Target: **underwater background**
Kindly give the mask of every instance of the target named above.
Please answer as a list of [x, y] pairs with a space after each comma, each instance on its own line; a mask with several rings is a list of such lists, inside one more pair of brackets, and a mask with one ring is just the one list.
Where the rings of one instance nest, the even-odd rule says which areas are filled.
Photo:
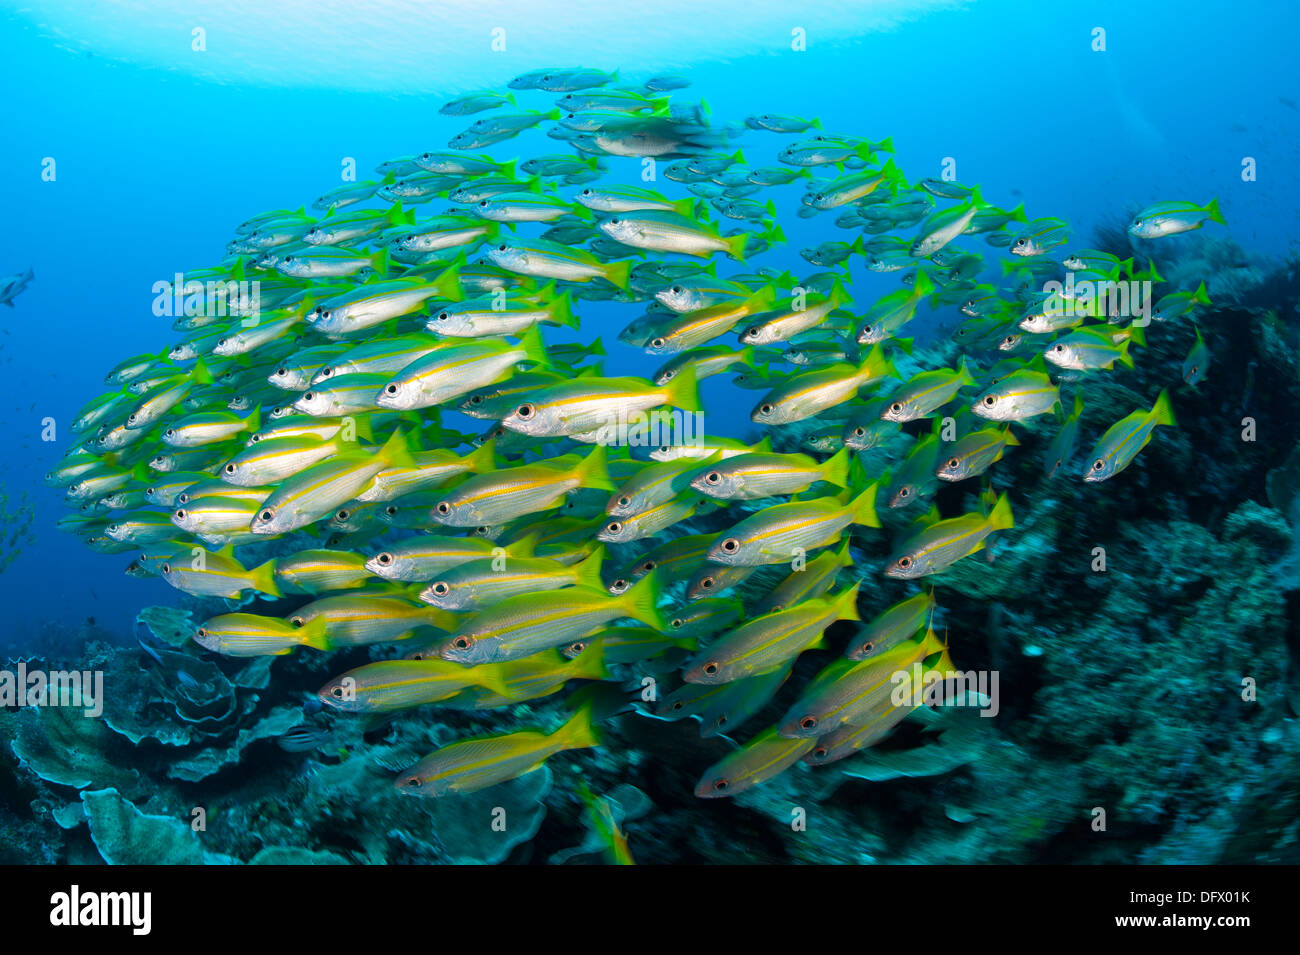
[[[0, 314], [1, 655], [14, 667], [104, 671], [106, 719], [86, 720], [55, 709], [0, 708], [0, 862], [595, 862], [611, 850], [579, 783], [614, 801], [636, 862], [1300, 862], [1300, 753], [1295, 658], [1300, 649], [1300, 306], [1297, 261], [1300, 100], [1293, 60], [1299, 17], [1290, 3], [1139, 3], [909, 2], [699, 5], [220, 2], [169, 5], [84, 2], [0, 3], [0, 64], [9, 105], [0, 164], [7, 227], [0, 233], [0, 273], [35, 276]], [[731, 800], [696, 799], [696, 779], [732, 747], [695, 725], [623, 713], [605, 727], [603, 744], [469, 797], [412, 801], [392, 789], [410, 747], [535, 725], [537, 710], [518, 705], [477, 714], [420, 709], [420, 739], [302, 707], [328, 678], [367, 661], [366, 648], [347, 650], [346, 667], [306, 653], [232, 661], [162, 636], [179, 618], [145, 608], [189, 610], [187, 627], [230, 608], [124, 572], [133, 554], [99, 553], [54, 525], [67, 509], [63, 490], [42, 481], [74, 441], [68, 426], [119, 360], [174, 341], [170, 320], [151, 314], [154, 283], [221, 261], [237, 224], [269, 209], [294, 209], [338, 185], [345, 156], [367, 177], [381, 161], [440, 148], [470, 120], [437, 113], [450, 96], [504, 86], [524, 71], [565, 64], [618, 71], [625, 84], [680, 72], [720, 124], [762, 112], [819, 118], [823, 130], [891, 142], [908, 180], [942, 176], [946, 164], [997, 207], [1068, 220], [1077, 245], [1153, 262], [1163, 277], [1188, 292], [1204, 281], [1210, 302], [1196, 317], [1213, 363], [1194, 387], [1181, 374], [1195, 335], [1187, 319], [1156, 324], [1134, 368], [1087, 382], [1088, 443], [1167, 387], [1177, 417], [1122, 475], [1096, 486], [1069, 475], [1044, 476], [1041, 435], [997, 465], [1017, 516], [1016, 529], [944, 577], [939, 600], [955, 665], [999, 673], [1000, 713], [935, 735], [909, 725], [851, 765], [788, 772]], [[554, 340], [603, 341], [606, 374], [648, 376], [663, 362], [617, 340], [630, 311], [584, 302], [581, 334], [560, 330]], [[1137, 211], [1160, 201], [1214, 198], [1227, 224], [1147, 243], [1124, 232]], [[763, 266], [811, 273], [798, 250], [849, 234], [792, 214], [799, 186], [787, 186], [779, 218], [788, 243], [763, 255]], [[757, 442], [748, 411], [758, 396], [713, 381], [702, 386], [710, 433]], [[952, 305], [921, 309], [907, 330], [938, 367], [958, 362], [951, 336], [965, 318]], [[885, 542], [860, 557], [864, 620], [898, 599], [880, 573]], [[562, 151], [533, 129], [487, 151], [501, 159]], [[853, 263], [853, 295], [867, 302], [896, 286]], [[814, 649], [797, 663], [806, 683], [835, 653]], [[634, 159], [612, 159], [612, 181], [639, 184]], [[782, 717], [792, 699], [784, 696], [737, 741]], [[744, 138], [750, 161], [787, 141]], [[1108, 569], [1094, 572], [1094, 547], [1105, 547]]]

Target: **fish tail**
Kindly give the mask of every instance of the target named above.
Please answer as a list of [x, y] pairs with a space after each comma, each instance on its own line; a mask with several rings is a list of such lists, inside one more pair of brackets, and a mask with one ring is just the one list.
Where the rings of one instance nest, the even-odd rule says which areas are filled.
[[1193, 296], [1193, 301], [1202, 305], [1208, 306], [1212, 303], [1207, 292], [1205, 283], [1203, 280], [1198, 286]]
[[1162, 388], [1155, 402], [1151, 412], [1156, 425], [1176, 426], [1177, 422], [1174, 416], [1167, 390]]
[[1004, 444], [1008, 446], [1018, 446], [1022, 443], [1018, 440], [1009, 424], [1003, 432]]
[[601, 569], [605, 551], [604, 546], [597, 546], [590, 555], [583, 559], [574, 569], [575, 575], [574, 586], [584, 586], [603, 591], [604, 586], [601, 574]]
[[577, 711], [555, 734], [563, 749], [572, 749], [591, 748], [600, 745], [601, 740], [594, 723], [593, 703], [589, 702], [581, 706]]
[[[331, 648], [326, 631], [326, 623], [324, 617], [316, 617], [306, 622], [300, 632], [301, 636], [299, 641], [301, 645], [325, 652]], [[284, 652], [289, 652], [287, 648]]]
[[881, 527], [875, 504], [879, 481], [869, 485], [848, 504], [853, 523], [869, 527]]
[[1121, 345], [1117, 360], [1120, 363], [1131, 369], [1135, 367], [1133, 359], [1129, 353], [1129, 348], [1131, 343], [1131, 339], [1126, 339]]
[[190, 372], [190, 380], [194, 383], [208, 385], [214, 382], [213, 376], [201, 357], [196, 360], [194, 367]]
[[379, 450], [378, 455], [390, 467], [415, 468], [416, 466], [410, 452], [412, 432], [407, 432], [397, 429], [393, 433]]
[[665, 404], [688, 412], [703, 412], [703, 407], [699, 392], [698, 379], [698, 373], [694, 365], [688, 365], [665, 386]]
[[490, 472], [496, 469], [496, 439], [492, 436], [473, 452], [462, 459], [462, 463], [466, 466], [467, 470], [476, 474], [482, 474]]
[[845, 488], [849, 486], [849, 469], [852, 459], [848, 446], [844, 446], [822, 465], [821, 479], [838, 487]]
[[989, 523], [992, 529], [997, 530], [1011, 529], [1015, 526], [1008, 495], [1004, 492], [997, 500], [989, 516]]
[[604, 274], [605, 278], [620, 289], [627, 289], [630, 279], [630, 273], [632, 264], [630, 260], [609, 263], [606, 267]]
[[575, 667], [568, 673], [569, 679], [584, 679], [602, 681], [609, 679], [610, 675], [604, 660], [604, 647], [601, 640], [597, 639], [591, 641], [585, 650], [579, 654], [575, 660]]
[[391, 271], [391, 266], [390, 253], [387, 247], [369, 256], [369, 260], [373, 269], [380, 275], [388, 275]]
[[453, 301], [461, 301], [465, 297], [460, 282], [460, 265], [465, 261], [463, 253], [453, 264], [443, 271], [433, 283], [440, 297]]
[[746, 247], [748, 240], [748, 233], [742, 233], [740, 234], [723, 240], [727, 247], [727, 254], [732, 258], [742, 263], [745, 261]]
[[357, 438], [355, 439], [374, 444], [374, 439], [370, 423], [370, 419], [368, 415], [361, 416], [347, 416], [342, 419], [345, 425], [350, 422]]
[[538, 326], [534, 324], [527, 329], [520, 337], [520, 346], [524, 354], [524, 360], [535, 362], [543, 367], [550, 367], [551, 363], [549, 358]]
[[620, 599], [623, 608], [627, 610], [627, 615], [644, 623], [665, 634], [671, 628], [658, 607], [663, 591], [660, 573], [656, 570], [649, 573], [624, 593]]
[[517, 159], [512, 159], [497, 165], [497, 173], [502, 177], [509, 180], [514, 180], [517, 173]]
[[1212, 198], [1207, 205], [1204, 210], [1208, 215], [1210, 220], [1226, 226], [1226, 222], [1221, 213], [1217, 198]]
[[565, 292], [554, 301], [551, 313], [551, 318], [554, 323], [575, 329], [579, 329], [579, 320], [572, 308], [572, 298], [569, 292]]
[[478, 664], [468, 668], [467, 677], [470, 683], [488, 690], [504, 698], [512, 698], [499, 664]]
[[1128, 340], [1140, 347], [1146, 347], [1146, 342], [1145, 333], [1142, 327], [1131, 324], [1127, 330], [1128, 336]]
[[275, 559], [271, 559], [248, 571], [248, 583], [259, 592], [277, 598], [284, 596], [275, 581]]
[[934, 284], [928, 272], [922, 268], [918, 268], [914, 284], [912, 297], [919, 300], [934, 293]]
[[857, 608], [857, 602], [860, 585], [860, 580], [843, 591], [834, 598], [834, 608], [837, 620], [845, 620], [860, 621], [861, 618]]
[[608, 445], [598, 442], [582, 461], [576, 464], [570, 473], [580, 487], [613, 491], [617, 490], [617, 486], [610, 477], [607, 469], [608, 455]]

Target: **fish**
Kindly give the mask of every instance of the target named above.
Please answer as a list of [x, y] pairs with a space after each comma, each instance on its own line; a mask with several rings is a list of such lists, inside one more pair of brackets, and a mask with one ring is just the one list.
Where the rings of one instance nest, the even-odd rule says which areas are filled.
[[34, 279], [34, 270], [30, 267], [23, 273], [17, 273], [0, 278], [0, 303], [13, 308], [15, 298], [27, 288]]
[[1095, 445], [1089, 457], [1090, 462], [1083, 474], [1084, 480], [1093, 483], [1110, 479], [1128, 467], [1142, 449], [1151, 441], [1156, 426], [1177, 426], [1167, 391], [1162, 389], [1150, 411], [1137, 410], [1108, 428]]
[[855, 495], [852, 488], [837, 497], [827, 497], [776, 505], [758, 512], [720, 533], [705, 555], [708, 560], [718, 564], [750, 566], [788, 562], [802, 556], [808, 551], [835, 544], [851, 523], [873, 528], [880, 526], [875, 507], [877, 483], [872, 483]]
[[1127, 228], [1128, 234], [1144, 239], [1155, 239], [1199, 229], [1207, 222], [1226, 224], [1216, 199], [1212, 199], [1203, 206], [1184, 201], [1161, 202], [1148, 207], [1137, 214]]
[[1182, 378], [1188, 384], [1194, 386], [1204, 379], [1207, 373], [1210, 362], [1210, 353], [1198, 327], [1193, 325], [1196, 340], [1185, 359], [1182, 366]]
[[857, 601], [859, 585], [855, 584], [832, 597], [816, 598], [753, 619], [720, 636], [707, 648], [687, 661], [682, 678], [689, 683], [721, 683], [752, 676], [782, 667], [793, 657], [809, 649], [824, 647], [823, 634], [829, 625], [839, 620], [858, 620]]
[[974, 514], [929, 523], [905, 542], [886, 566], [885, 575], [900, 579], [913, 579], [941, 572], [959, 560], [983, 548], [987, 537], [994, 532], [1014, 528], [1014, 522], [1008, 497], [1005, 493], [999, 496], [988, 515]]
[[706, 770], [697, 784], [695, 794], [702, 798], [732, 797], [779, 774], [803, 758], [816, 744], [816, 739], [790, 739], [778, 735], [775, 728], [770, 728]]
[[558, 648], [597, 631], [610, 621], [630, 617], [665, 633], [669, 626], [658, 607], [661, 589], [659, 572], [653, 571], [618, 596], [594, 588], [574, 587], [510, 597], [475, 615], [456, 629], [439, 648], [442, 659], [465, 664], [479, 664], [517, 659], [545, 649]]
[[538, 769], [553, 756], [564, 751], [599, 746], [600, 738], [593, 722], [592, 710], [589, 704], [580, 709], [565, 723], [551, 734], [532, 729], [499, 736], [485, 736], [457, 741], [441, 748], [399, 773], [394, 785], [398, 792], [407, 795], [436, 798], [454, 793], [461, 794], [475, 792], [521, 776]]
[[301, 627], [277, 618], [245, 613], [230, 613], [209, 618], [194, 631], [193, 640], [201, 647], [226, 656], [243, 657], [286, 655], [302, 645], [320, 651], [332, 649], [327, 637], [324, 620], [315, 620]]

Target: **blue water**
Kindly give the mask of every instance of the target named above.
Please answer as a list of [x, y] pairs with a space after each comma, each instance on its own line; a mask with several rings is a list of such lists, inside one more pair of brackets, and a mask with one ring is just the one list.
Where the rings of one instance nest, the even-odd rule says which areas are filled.
[[[556, 64], [617, 68], [632, 82], [666, 69], [687, 73], [720, 122], [768, 111], [821, 117], [826, 130], [894, 140], [898, 163], [911, 180], [938, 174], [945, 157], [955, 158], [957, 177], [1002, 206], [1025, 202], [1030, 216], [1065, 216], [1085, 238], [1093, 226], [1158, 200], [1219, 198], [1233, 237], [1251, 253], [1280, 259], [1293, 249], [1300, 209], [1294, 172], [1300, 119], [1294, 55], [1300, 17], [1286, 0], [1238, 6], [1213, 2], [1039, 4], [1029, 2], [825, 4], [789, 16], [789, 4], [684, 5], [498, 4], [487, 14], [455, 4], [201, 3], [185, 16], [150, 11], [148, 4], [79, 0], [29, 12], [17, 3], [0, 3], [0, 64], [6, 107], [0, 165], [5, 217], [0, 234], [0, 274], [35, 269], [36, 280], [11, 309], [0, 309], [0, 479], [12, 499], [27, 490], [36, 505], [38, 539], [0, 577], [6, 642], [29, 642], [50, 624], [75, 629], [88, 617], [125, 637], [139, 607], [176, 599], [166, 584], [123, 577], [130, 555], [98, 555], [54, 528], [64, 493], [43, 487], [39, 478], [66, 450], [73, 413], [101, 390], [103, 373], [124, 355], [157, 350], [176, 336], [150, 309], [153, 283], [219, 260], [236, 222], [268, 208], [296, 207], [338, 184], [341, 158], [355, 157], [362, 174], [384, 159], [441, 147], [466, 121], [436, 115], [441, 93], [501, 84], [523, 70]], [[798, 247], [829, 237], [809, 226], [786, 228], [791, 247], [763, 263], [796, 267]], [[493, 149], [497, 156], [560, 151], [554, 142], [534, 133]], [[611, 344], [611, 371], [649, 371], [646, 360]], [[486, 37], [505, 23], [508, 51], [490, 54]], [[207, 52], [189, 50], [194, 23], [207, 30]], [[326, 29], [311, 21], [337, 8], [349, 14]], [[807, 29], [807, 50], [790, 50], [791, 28]], [[1258, 180], [1242, 182], [1243, 157], [1256, 160]], [[47, 417], [59, 428], [56, 442], [39, 440]], [[1106, 52], [1091, 48], [1096, 26], [1106, 29]], [[635, 160], [613, 160], [610, 168], [633, 174]], [[41, 180], [47, 156], [55, 161], [55, 181]], [[721, 416], [740, 423], [748, 408], [728, 408]], [[774, 152], [777, 136], [746, 139]], [[871, 295], [858, 265], [854, 290]]]

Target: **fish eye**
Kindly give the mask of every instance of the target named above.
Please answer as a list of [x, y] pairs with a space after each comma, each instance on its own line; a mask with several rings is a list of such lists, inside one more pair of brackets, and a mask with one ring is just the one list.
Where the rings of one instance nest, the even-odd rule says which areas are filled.
[[128, 417], [127, 422], [132, 423], [136, 420], [137, 416], [135, 413], [131, 413]]
[[800, 727], [805, 730], [809, 730], [815, 728], [818, 722], [816, 716], [806, 716], [800, 720]]
[[398, 391], [398, 388], [396, 384], [391, 383], [386, 386], [384, 390], [386, 394], [392, 395], [396, 395]]
[[684, 625], [684, 621], [680, 618], [676, 618], [670, 621], [670, 626], [675, 629], [680, 629]]
[[906, 569], [911, 566], [912, 562], [911, 558], [905, 556], [898, 559], [897, 566], [902, 569]]
[[759, 330], [757, 326], [750, 326], [745, 332], [743, 337], [750, 338], [755, 337], [759, 334]]
[[948, 467], [951, 469], [956, 469], [960, 463], [958, 458], [955, 457], [948, 460]]
[[330, 691], [330, 696], [335, 699], [343, 699], [343, 686], [333, 686]]
[[449, 591], [449, 587], [445, 582], [439, 581], [431, 585], [430, 589], [432, 593], [438, 596], [445, 596]]
[[581, 194], [585, 196], [589, 196], [592, 194], [592, 190], [588, 188], [589, 189], [584, 189]]
[[336, 514], [336, 519], [339, 521], [346, 521], [350, 516], [350, 511], [345, 508], [342, 508]]
[[181, 520], [185, 520], [187, 512], [183, 508], [176, 510], [175, 515], [176, 519]]
[[315, 392], [309, 391], [304, 393], [303, 398], [304, 401], [310, 401], [314, 400]]
[[1143, 220], [1140, 218], [1135, 218], [1133, 224], [1133, 225], [1137, 226], [1141, 225]]
[[653, 560], [646, 560], [640, 565], [640, 569], [645, 573], [648, 573], [654, 570], [657, 566], [657, 562]]
[[264, 522], [270, 522], [275, 517], [273, 509], [266, 508], [259, 514], [259, 518]]
[[711, 589], [715, 583], [715, 578], [711, 577], [702, 578], [699, 585], [701, 589]]
[[485, 208], [489, 205], [488, 200], [485, 199], [479, 202], [478, 205], [481, 208]]
[[458, 649], [465, 650], [470, 648], [473, 644], [473, 638], [468, 636], [460, 636], [453, 641], [453, 646]]
[[[163, 575], [166, 575], [170, 573], [170, 567], [169, 563], [163, 563], [160, 568]], [[201, 630], [199, 632], [201, 636], [204, 631]]]
[[223, 469], [224, 474], [234, 474], [236, 470], [236, 466], [232, 463], [227, 463]]
[[1101, 458], [1093, 462], [1092, 469], [1096, 471], [1100, 471], [1105, 467], [1104, 462]]
[[865, 435], [865, 428], [860, 426], [854, 429], [854, 436], [861, 437]]
[[519, 407], [516, 413], [518, 417], [527, 420], [533, 416], [535, 409], [533, 405], [529, 404], [524, 404]]
[[995, 404], [997, 399], [992, 395], [988, 395], [982, 400], [986, 406], [991, 406]]
[[392, 563], [393, 559], [391, 554], [387, 552], [383, 552], [376, 556], [376, 562], [382, 566], [387, 566]]
[[435, 509], [439, 514], [446, 515], [451, 512], [451, 507], [445, 500], [437, 504]]
[[1062, 344], [1056, 344], [1053, 349], [1055, 352], [1060, 353], [1065, 351], [1065, 346]]
[[296, 628], [302, 628], [305, 624], [305, 618], [300, 615], [294, 615], [290, 620], [291, 625]]
[[332, 366], [326, 366], [321, 369], [319, 373], [321, 377], [329, 377], [334, 374], [335, 370]]
[[863, 644], [860, 648], [860, 652], [864, 654], [870, 653], [874, 648], [874, 641], [870, 641]]
[[904, 486], [898, 493], [899, 498], [905, 498], [910, 497], [911, 493], [910, 487]]
[[419, 788], [421, 785], [421, 780], [417, 777], [410, 777], [405, 780], [406, 785], [411, 788]]
[[172, 436], [174, 437], [176, 433], [174, 428], [168, 428], [165, 433], [166, 436]]
[[711, 471], [704, 477], [707, 484], [716, 485], [721, 482], [722, 476], [719, 471]]
[[287, 376], [288, 372], [285, 367], [281, 366], [276, 370], [275, 375], [278, 377], [283, 377]]
[[891, 404], [889, 410], [894, 413], [898, 413], [902, 411], [903, 407], [901, 403], [894, 402], [896, 403]]
[[719, 665], [715, 662], [712, 661], [704, 665], [703, 672], [708, 675], [715, 675], [719, 669]]
[[728, 538], [721, 543], [721, 548], [725, 553], [732, 554], [739, 550], [740, 544], [738, 540], [734, 538]]
[[823, 759], [828, 755], [829, 751], [825, 746], [818, 746], [812, 751], [811, 755], [817, 759]]
[[614, 217], [609, 220], [610, 225], [616, 225], [620, 224], [621, 220], [617, 217]]
[[625, 507], [630, 506], [631, 502], [630, 498], [626, 496], [622, 496], [617, 499], [617, 505], [621, 507]]
[[481, 404], [484, 399], [482, 395], [476, 395], [469, 398], [469, 403], [473, 405]]
[[718, 792], [724, 791], [728, 788], [729, 784], [728, 780], [724, 778], [721, 778], [714, 781], [712, 785], [713, 791]]
[[502, 252], [507, 251], [508, 246], [504, 244], [498, 246], [497, 251]]
[[199, 628], [196, 632], [196, 637], [203, 638], [207, 636], [208, 632], [205, 628]]
[[620, 533], [622, 529], [622, 523], [615, 521], [607, 524], [605, 529], [607, 533], [616, 534]]
[[395, 516], [397, 513], [397, 509], [395, 505], [390, 505], [385, 508], [385, 513], [389, 516]]
[[660, 337], [651, 340], [651, 347], [656, 349], [664, 347], [666, 343], [664, 338]]

